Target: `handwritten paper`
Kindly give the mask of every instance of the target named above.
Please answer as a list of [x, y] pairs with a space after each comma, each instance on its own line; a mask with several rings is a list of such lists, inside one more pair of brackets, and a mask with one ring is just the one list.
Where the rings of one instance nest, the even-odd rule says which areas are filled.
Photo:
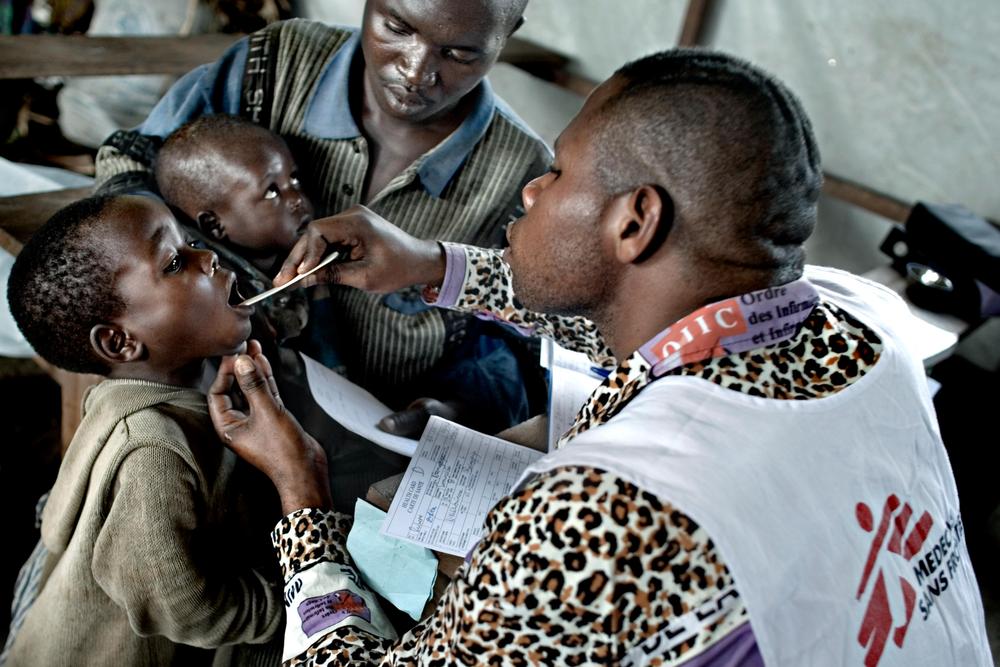
[[377, 428], [377, 423], [384, 417], [394, 412], [367, 391], [307, 356], [300, 353], [305, 366], [308, 386], [318, 405], [335, 420], [347, 429], [380, 446], [406, 456], [412, 456], [417, 447], [417, 441], [388, 433]]
[[583, 353], [566, 350], [550, 339], [542, 339], [540, 361], [542, 366], [549, 369], [550, 378], [549, 389], [549, 413], [548, 450], [552, 451], [557, 441], [574, 423], [577, 413], [599, 384], [603, 381], [603, 377], [594, 371], [593, 362]]
[[482, 527], [487, 514], [499, 500], [509, 493], [511, 487], [530, 464], [542, 456], [540, 452], [471, 430], [438, 417], [432, 417], [419, 442], [390, 507], [382, 532], [386, 535], [410, 541], [438, 551], [465, 557], [482, 536]]

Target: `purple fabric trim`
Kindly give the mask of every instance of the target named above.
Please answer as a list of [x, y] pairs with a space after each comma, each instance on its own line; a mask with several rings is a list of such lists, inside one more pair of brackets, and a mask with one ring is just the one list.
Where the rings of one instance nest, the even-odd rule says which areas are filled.
[[461, 295], [465, 279], [467, 261], [464, 249], [459, 245], [448, 243], [441, 243], [446, 255], [446, 271], [437, 300], [432, 304], [441, 307], [453, 307], [458, 301]]
[[980, 293], [981, 310], [980, 313], [982, 317], [990, 317], [1000, 315], [1000, 294], [984, 284], [977, 280], [976, 283]]
[[684, 667], [764, 667], [764, 663], [749, 621], [747, 621], [731, 632], [724, 638], [690, 660], [680, 663]]

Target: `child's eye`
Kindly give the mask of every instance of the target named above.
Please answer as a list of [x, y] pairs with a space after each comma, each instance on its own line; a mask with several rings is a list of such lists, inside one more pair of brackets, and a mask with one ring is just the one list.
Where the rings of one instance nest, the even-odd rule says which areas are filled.
[[275, 184], [271, 184], [267, 189], [264, 194], [264, 200], [271, 200], [277, 198], [279, 195], [279, 187]]
[[173, 255], [164, 270], [165, 273], [176, 273], [180, 271], [183, 266], [183, 260], [181, 255], [177, 254], [178, 255]]

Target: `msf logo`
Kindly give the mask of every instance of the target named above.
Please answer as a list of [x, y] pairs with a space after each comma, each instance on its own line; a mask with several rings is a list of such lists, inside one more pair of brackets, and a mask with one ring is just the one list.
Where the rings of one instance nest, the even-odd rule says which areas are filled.
[[[894, 644], [901, 649], [913, 615], [917, 594], [913, 585], [903, 577], [895, 577], [899, 581], [893, 582], [891, 574], [888, 585], [882, 568], [875, 569], [877, 559], [882, 549], [908, 562], [921, 550], [934, 522], [929, 513], [925, 511], [907, 533], [913, 511], [909, 503], [903, 503], [893, 494], [886, 499], [879, 522], [875, 524], [871, 508], [866, 503], [858, 503], [855, 509], [856, 519], [863, 530], [873, 534], [868, 556], [856, 595], [857, 601], [867, 594], [867, 604], [857, 639], [861, 646], [868, 649], [864, 661], [865, 667], [875, 667], [879, 663], [890, 635]], [[888, 586], [897, 586], [902, 598], [903, 618], [894, 619], [889, 603]]]

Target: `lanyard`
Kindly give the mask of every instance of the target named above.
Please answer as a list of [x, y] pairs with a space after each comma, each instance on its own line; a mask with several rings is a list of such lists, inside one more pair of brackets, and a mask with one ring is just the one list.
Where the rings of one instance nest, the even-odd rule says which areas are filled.
[[608, 421], [648, 384], [681, 365], [777, 344], [794, 336], [820, 299], [818, 293], [809, 281], [803, 278], [780, 286], [767, 288], [709, 304], [688, 315], [662, 331], [624, 360], [594, 392], [580, 410], [575, 423], [559, 440], [556, 447], [560, 448], [581, 432]]
[[709, 304], [686, 316], [658, 334], [636, 351], [649, 364], [653, 377], [660, 377], [678, 366], [776, 344], [791, 338], [819, 300], [818, 294], [808, 280], [803, 278], [793, 282], [748, 293]]

